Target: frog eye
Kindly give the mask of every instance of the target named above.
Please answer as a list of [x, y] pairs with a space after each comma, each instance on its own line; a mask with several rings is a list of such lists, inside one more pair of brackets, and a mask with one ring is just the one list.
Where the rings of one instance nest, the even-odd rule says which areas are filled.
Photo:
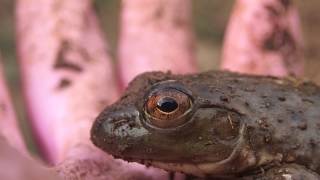
[[176, 127], [183, 124], [187, 121], [187, 118], [184, 118], [187, 113], [190, 112], [192, 104], [191, 98], [185, 93], [176, 89], [171, 88], [169, 89], [164, 89], [156, 91], [150, 94], [145, 104], [145, 112], [148, 117], [148, 123], [154, 126], [161, 128], [169, 128]]

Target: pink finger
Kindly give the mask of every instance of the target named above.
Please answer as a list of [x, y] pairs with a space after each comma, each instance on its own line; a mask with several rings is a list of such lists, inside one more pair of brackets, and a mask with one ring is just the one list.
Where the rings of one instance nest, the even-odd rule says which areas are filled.
[[[43, 151], [49, 161], [54, 163], [61, 162], [66, 156], [70, 149], [83, 141], [89, 142], [89, 131], [92, 121], [105, 104], [112, 102], [117, 96], [116, 84], [113, 77], [108, 55], [106, 53], [106, 46], [102, 41], [101, 33], [98, 29], [96, 18], [91, 10], [89, 1], [62, 1], [56, 0], [44, 1], [40, 1], [19, 0], [17, 6], [17, 20], [18, 54], [20, 58], [25, 97], [27, 101], [29, 115], [31, 116], [33, 127]], [[104, 85], [108, 82], [108, 86]]]
[[265, 74], [279, 76], [292, 75], [301, 76], [303, 73], [303, 52], [302, 54], [303, 45], [299, 19], [297, 10], [293, 5], [291, 0], [237, 0], [229, 23], [224, 43], [222, 67], [224, 69], [246, 73], [259, 74]]
[[124, 86], [133, 79], [136, 75], [146, 71], [152, 71], [156, 70], [167, 71], [169, 70], [175, 73], [189, 73], [197, 71], [195, 57], [194, 40], [191, 23], [191, 0], [137, 0], [133, 1], [129, 0], [122, 0], [121, 29], [118, 55], [119, 59], [119, 66], [121, 79]]
[[132, 169], [121, 161], [115, 160], [93, 146], [89, 139], [89, 132], [94, 119], [103, 108], [117, 98], [117, 85], [114, 78], [109, 56], [107, 52], [107, 48], [99, 28], [95, 14], [92, 10], [90, 0], [84, 1], [73, 0], [68, 1], [52, 0], [43, 1], [39, 0], [18, 0], [16, 12], [17, 20], [18, 52], [20, 59], [25, 96], [27, 101], [29, 115], [31, 116], [33, 128], [47, 160], [54, 164], [59, 164], [57, 168], [60, 174], [66, 179], [123, 179], [132, 177], [149, 178], [157, 176], [151, 170], [146, 172], [145, 167], [139, 165]]
[[4, 77], [2, 64], [1, 60], [1, 56], [0, 58], [0, 133], [7, 139], [9, 144], [14, 147], [21, 152], [26, 153], [26, 148], [24, 144], [23, 139], [19, 130], [17, 121], [16, 117], [11, 101]]
[[[126, 0], [122, 0], [121, 29], [118, 55], [120, 75], [122, 82], [122, 87], [124, 87], [137, 75], [143, 72], [159, 70], [164, 71], [171, 71], [174, 73], [189, 73], [196, 72], [197, 70], [195, 58], [194, 39], [191, 20], [191, 1], [187, 0], [138, 0], [134, 1]], [[176, 174], [174, 179], [183, 179], [184, 177], [180, 174]]]

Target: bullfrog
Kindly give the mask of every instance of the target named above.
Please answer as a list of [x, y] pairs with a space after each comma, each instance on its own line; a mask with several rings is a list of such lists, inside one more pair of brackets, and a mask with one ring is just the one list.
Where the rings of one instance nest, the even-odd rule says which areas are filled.
[[312, 82], [304, 81], [293, 78], [279, 78], [268, 76], [259, 76], [220, 71], [210, 71], [197, 74], [175, 75], [168, 72], [147, 72], [136, 77], [129, 85], [121, 99], [108, 107], [96, 118], [91, 130], [91, 140], [95, 145], [116, 158], [120, 158], [132, 162], [136, 162], [174, 172], [180, 172], [203, 178], [213, 177], [227, 179], [320, 179], [320, 88]]

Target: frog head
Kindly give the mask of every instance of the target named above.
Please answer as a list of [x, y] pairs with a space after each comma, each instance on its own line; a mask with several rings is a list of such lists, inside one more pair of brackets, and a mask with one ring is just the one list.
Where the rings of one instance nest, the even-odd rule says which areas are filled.
[[214, 94], [207, 86], [211, 83], [206, 82], [205, 77], [193, 75], [184, 76], [174, 75], [167, 73], [154, 72], [152, 73], [146, 73], [139, 76], [131, 82], [122, 98], [118, 101], [105, 109], [97, 118], [91, 130], [91, 140], [95, 145], [116, 158], [120, 158], [129, 161], [138, 162], [171, 171], [176, 171], [199, 176], [223, 176], [227, 174], [236, 174], [255, 163], [255, 159], [250, 150], [248, 150], [246, 140], [246, 126], [243, 120], [245, 117], [235, 110], [231, 109], [224, 105], [224, 100]]

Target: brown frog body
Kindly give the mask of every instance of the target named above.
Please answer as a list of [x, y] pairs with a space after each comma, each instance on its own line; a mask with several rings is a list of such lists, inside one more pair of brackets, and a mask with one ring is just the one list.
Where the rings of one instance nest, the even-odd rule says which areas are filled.
[[[96, 146], [118, 158], [139, 162], [171, 171], [176, 171], [201, 177], [219, 177], [223, 178], [236, 177], [251, 177], [266, 171], [293, 165], [298, 173], [319, 180], [320, 163], [320, 88], [313, 83], [300, 81], [292, 78], [281, 79], [272, 77], [253, 76], [227, 72], [211, 71], [205, 73], [186, 75], [173, 75], [169, 73], [154, 72], [141, 74], [131, 82], [124, 95], [119, 101], [108, 107], [99, 115], [91, 130], [91, 139]], [[282, 173], [281, 177], [286, 178]], [[274, 173], [270, 176], [275, 177]]]

